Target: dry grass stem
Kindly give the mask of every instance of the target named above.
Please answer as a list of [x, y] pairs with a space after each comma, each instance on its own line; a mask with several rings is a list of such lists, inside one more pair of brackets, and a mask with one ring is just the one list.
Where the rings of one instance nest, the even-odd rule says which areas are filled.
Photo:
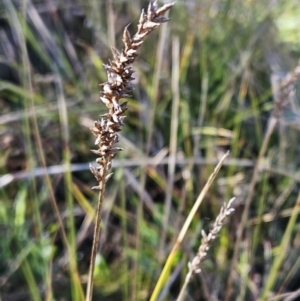
[[104, 65], [107, 72], [108, 81], [101, 85], [103, 89], [101, 99], [108, 109], [108, 113], [101, 116], [101, 120], [95, 121], [94, 126], [91, 131], [96, 138], [95, 143], [99, 148], [91, 151], [99, 156], [96, 160], [98, 167], [90, 166], [90, 170], [94, 175], [98, 183], [93, 189], [99, 190], [99, 196], [97, 208], [96, 219], [88, 280], [87, 289], [86, 301], [92, 301], [93, 277], [95, 261], [99, 240], [101, 219], [102, 205], [106, 182], [113, 175], [110, 172], [112, 161], [121, 148], [115, 146], [119, 140], [118, 133], [124, 124], [124, 114], [127, 109], [127, 102], [119, 103], [122, 98], [130, 97], [133, 89], [131, 82], [134, 78], [132, 76], [134, 72], [131, 65], [135, 60], [138, 55], [137, 50], [142, 44], [146, 36], [148, 35], [161, 24], [169, 20], [164, 15], [175, 3], [171, 3], [158, 8], [157, 1], [149, 3], [147, 14], [142, 10], [138, 25], [138, 30], [132, 38], [126, 27], [123, 34], [123, 40], [125, 47], [120, 53], [116, 48], [112, 47], [113, 60]]
[[201, 272], [200, 268], [201, 264], [205, 259], [209, 250], [211, 244], [217, 237], [223, 225], [226, 218], [236, 210], [232, 208], [232, 204], [235, 199], [236, 198], [232, 198], [227, 205], [225, 202], [221, 208], [220, 212], [215, 221], [212, 229], [207, 236], [206, 232], [202, 229], [202, 238], [200, 247], [199, 247], [197, 255], [194, 258], [188, 265], [189, 271], [185, 278], [185, 282], [177, 299], [177, 301], [184, 300], [184, 296], [186, 288], [189, 282], [194, 275]]

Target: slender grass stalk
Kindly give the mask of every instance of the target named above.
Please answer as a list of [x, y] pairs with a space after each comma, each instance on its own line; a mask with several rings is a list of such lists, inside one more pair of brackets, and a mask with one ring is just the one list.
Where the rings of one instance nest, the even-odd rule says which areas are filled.
[[33, 301], [42, 301], [41, 295], [39, 290], [38, 285], [34, 277], [32, 269], [27, 259], [26, 257], [22, 263], [21, 267], [24, 277], [25, 278], [28, 285], [29, 291], [30, 291], [30, 295]]
[[68, 238], [71, 253], [69, 257], [70, 267], [71, 288], [72, 300], [75, 301], [84, 300], [84, 296], [82, 288], [80, 282], [77, 281], [76, 274], [77, 269], [76, 250], [76, 245], [75, 224], [73, 210], [74, 209], [72, 192], [72, 177], [70, 165], [71, 161], [70, 146], [69, 148], [70, 141], [68, 116], [66, 102], [63, 90], [63, 87], [61, 79], [58, 75], [55, 83], [57, 95], [60, 120], [62, 130], [63, 150], [63, 161], [65, 166], [67, 170], [63, 175], [66, 186], [68, 188], [65, 193], [67, 202], [68, 214], [67, 218]]
[[180, 245], [187, 231], [190, 224], [191, 224], [192, 220], [196, 213], [210, 187], [219, 171], [225, 160], [228, 157], [229, 153], [228, 151], [221, 159], [210, 176], [198, 197], [187, 218], [183, 226], [182, 227], [177, 239], [168, 257], [164, 267], [157, 282], [153, 292], [151, 296], [150, 301], [156, 301], [161, 290], [166, 280], [167, 275], [168, 275], [172, 265], [174, 259], [176, 255]]
[[172, 64], [173, 68], [172, 73], [172, 82], [173, 98], [172, 111], [171, 124], [170, 143], [169, 152], [168, 175], [168, 180], [166, 190], [166, 195], [164, 203], [164, 216], [162, 226], [162, 230], [160, 242], [159, 253], [159, 258], [164, 259], [164, 253], [167, 234], [167, 230], [169, 223], [170, 214], [171, 212], [172, 196], [175, 174], [176, 155], [177, 149], [177, 141], [179, 120], [178, 115], [179, 117], [180, 94], [179, 87], [179, 51], [180, 53], [179, 44], [179, 39], [177, 35], [173, 40], [172, 46]]
[[113, 4], [112, 0], [108, 0], [107, 3], [107, 22], [108, 34], [108, 38], [109, 44], [113, 47], [115, 47], [116, 43], [115, 38], [116, 36], [114, 19], [113, 8]]
[[295, 230], [295, 225], [299, 214], [300, 198], [300, 193], [299, 193], [296, 201], [290, 218], [286, 229], [281, 241], [281, 243], [278, 249], [278, 253], [273, 263], [268, 276], [267, 281], [264, 288], [263, 287], [262, 295], [259, 299], [259, 301], [262, 301], [267, 300], [268, 295], [272, 289], [278, 277], [279, 271], [280, 268], [283, 263], [285, 257], [286, 257], [288, 250], [288, 248], [293, 231], [294, 228]]
[[[165, 46], [167, 39], [168, 32], [167, 28], [167, 24], [163, 24], [160, 31], [158, 40], [156, 53], [155, 60], [155, 65], [154, 69], [153, 80], [150, 94], [151, 96], [149, 119], [147, 126], [148, 130], [146, 136], [146, 154], [148, 155], [150, 151], [152, 138], [153, 137], [155, 114], [158, 103], [159, 86], [160, 82], [163, 65], [163, 59]], [[147, 176], [145, 170], [142, 169], [140, 180], [141, 186], [145, 188], [146, 180]], [[141, 246], [140, 239], [140, 234], [139, 221], [137, 224], [137, 249], [139, 254], [139, 250]], [[142, 202], [138, 206], [137, 211], [138, 213], [142, 212]], [[163, 240], [161, 238], [160, 249], [161, 250]], [[136, 272], [138, 272], [138, 266], [135, 267]], [[161, 258], [160, 250], [159, 252], [158, 257]], [[138, 283], [138, 276], [136, 275], [135, 277]], [[138, 261], [137, 259], [134, 264], [137, 265]], [[168, 16], [168, 12], [166, 12], [166, 16]], [[141, 216], [141, 214], [138, 215]]]
[[[137, 220], [135, 229], [136, 235], [135, 246], [136, 252], [136, 256], [133, 265], [133, 270], [132, 287], [130, 291], [130, 300], [136, 300], [138, 299], [138, 295], [141, 283], [143, 281], [141, 277], [142, 273], [140, 273], [141, 268], [139, 264], [139, 263], [141, 259], [143, 243], [142, 240], [142, 231], [141, 231], [144, 214], [143, 209], [143, 204], [142, 202], [138, 202], [137, 206], [136, 211]], [[140, 182], [142, 187], [145, 187], [146, 179], [146, 173], [143, 171], [140, 176], [139, 182]], [[138, 196], [139, 199], [142, 199], [142, 191]]]
[[52, 277], [53, 267], [52, 260], [50, 260], [48, 264], [48, 267], [45, 282], [46, 291], [45, 292], [45, 296], [44, 300], [47, 301], [52, 301], [53, 299], [53, 292], [54, 294], [52, 287]]
[[188, 69], [191, 63], [191, 58], [194, 45], [195, 41], [196, 33], [196, 28], [193, 29], [195, 30], [190, 29], [187, 33], [187, 36], [186, 41], [183, 47], [180, 62], [180, 83], [182, 84], [186, 81], [188, 72]]
[[[122, 229], [123, 251], [123, 256], [126, 257], [126, 252], [128, 249], [128, 245], [127, 226], [128, 228], [126, 215], [122, 215], [121, 217]], [[120, 194], [121, 208], [122, 212], [126, 212], [126, 198], [125, 183], [122, 179], [120, 182], [119, 196]], [[128, 276], [127, 281], [123, 286], [122, 288], [123, 292], [123, 300], [129, 300], [129, 285], [130, 281]], [[122, 270], [124, 271], [124, 275], [129, 275], [129, 271], [128, 264], [126, 260], [125, 259], [122, 265]], [[124, 169], [120, 167], [119, 172], [119, 176], [120, 178], [124, 178]]]
[[14, 220], [16, 240], [16, 245], [20, 251], [25, 249], [24, 255], [26, 254], [20, 263], [20, 266], [25, 280], [26, 280], [30, 293], [31, 297], [33, 301], [41, 301], [40, 292], [39, 294], [38, 284], [34, 276], [32, 268], [28, 262], [28, 256], [31, 252], [26, 252], [26, 250], [31, 251], [31, 247], [25, 248], [20, 244], [19, 239], [25, 233], [24, 228], [25, 222], [26, 204], [26, 200], [28, 196], [28, 189], [27, 185], [20, 189], [15, 202], [15, 213]]
[[151, 144], [153, 133], [154, 128], [153, 128], [155, 116], [155, 113], [158, 101], [159, 87], [160, 80], [161, 76], [163, 59], [163, 51], [165, 46], [165, 42], [167, 38], [167, 25], [164, 24], [161, 29], [159, 37], [157, 50], [156, 57], [156, 62], [154, 70], [152, 89], [151, 93], [152, 99], [149, 117], [148, 128], [146, 146], [146, 153], [149, 154], [151, 146]]
[[147, 14], [143, 10], [139, 20], [137, 33], [132, 38], [126, 27], [123, 34], [123, 40], [125, 47], [120, 53], [116, 48], [112, 47], [113, 59], [110, 63], [104, 66], [107, 72], [108, 81], [101, 85], [103, 89], [103, 96], [100, 97], [101, 101], [105, 104], [109, 112], [103, 115], [101, 121], [95, 121], [94, 126], [91, 131], [96, 138], [95, 143], [99, 149], [91, 151], [100, 157], [96, 161], [99, 167], [90, 166], [90, 169], [98, 182], [98, 185], [92, 188], [100, 191], [98, 200], [91, 258], [87, 286], [86, 301], [91, 301], [93, 293], [93, 279], [96, 255], [98, 247], [101, 225], [102, 208], [106, 183], [113, 173], [110, 173], [113, 158], [122, 149], [114, 145], [119, 141], [118, 132], [124, 124], [124, 113], [127, 109], [127, 102], [120, 104], [120, 100], [126, 97], [130, 97], [133, 89], [131, 82], [134, 78], [132, 77], [133, 71], [131, 65], [135, 60], [137, 56], [137, 50], [142, 45], [144, 38], [161, 24], [170, 20], [163, 15], [175, 4], [171, 3], [158, 8], [157, 1], [149, 3]]

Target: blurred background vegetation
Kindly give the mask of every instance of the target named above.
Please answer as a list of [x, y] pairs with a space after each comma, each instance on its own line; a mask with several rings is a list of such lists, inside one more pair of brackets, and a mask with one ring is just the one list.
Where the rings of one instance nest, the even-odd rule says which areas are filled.
[[[158, 300], [175, 300], [187, 272], [187, 264], [195, 255], [200, 244], [202, 229], [209, 230], [223, 202], [234, 196], [236, 211], [209, 252], [201, 273], [190, 283], [187, 300], [296, 300], [300, 287], [300, 221], [297, 215], [300, 211], [299, 184], [300, 147], [299, 132], [299, 90], [295, 82], [287, 93], [278, 95], [278, 85], [298, 65], [300, 45], [300, 7], [297, 0], [178, 0], [170, 13], [171, 20], [147, 39], [135, 64], [135, 88], [119, 144], [124, 150], [114, 161], [114, 176], [109, 182], [104, 206], [102, 235], [95, 275], [95, 300], [148, 300], [170, 251], [188, 213], [221, 155], [230, 149], [230, 155], [200, 208], [177, 255]], [[100, 83], [107, 81], [103, 64], [111, 58], [110, 45], [122, 49], [122, 31], [128, 24], [130, 33], [135, 32], [141, 10], [149, 4], [143, 0], [0, 0], [0, 175], [0, 301], [82, 300], [86, 284], [93, 231], [93, 219], [98, 195], [90, 189], [96, 183], [87, 166], [96, 158], [90, 151], [95, 142], [88, 128], [106, 109], [99, 99]], [[236, 237], [245, 209], [245, 201], [250, 194], [249, 205], [242, 227], [246, 230], [237, 246]], [[265, 135], [272, 116], [276, 118], [276, 125], [269, 136]], [[279, 114], [273, 115], [276, 102], [281, 104]], [[231, 264], [236, 247], [237, 261]]]

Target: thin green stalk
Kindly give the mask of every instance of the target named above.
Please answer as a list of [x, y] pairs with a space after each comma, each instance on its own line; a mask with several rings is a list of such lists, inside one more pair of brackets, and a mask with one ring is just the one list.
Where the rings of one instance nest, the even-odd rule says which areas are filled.
[[241, 244], [243, 231], [246, 226], [250, 205], [255, 192], [255, 187], [258, 180], [260, 168], [263, 159], [269, 143], [269, 141], [277, 123], [277, 119], [272, 115], [269, 120], [267, 128], [261, 148], [258, 157], [257, 161], [255, 165], [253, 173], [252, 178], [246, 200], [245, 201], [245, 205], [240, 224], [237, 230], [237, 235], [230, 271], [227, 283], [227, 287], [225, 301], [229, 301], [233, 291], [232, 285], [233, 277], [233, 270], [237, 263], [240, 245]]
[[283, 263], [284, 259], [286, 256], [288, 252], [288, 248], [290, 243], [291, 236], [295, 227], [296, 222], [299, 214], [300, 200], [300, 193], [299, 193], [295, 204], [285, 232], [281, 241], [281, 243], [277, 251], [277, 255], [273, 263], [270, 271], [267, 278], [267, 281], [263, 289], [261, 297], [260, 296], [259, 301], [262, 301], [267, 300], [269, 294], [273, 288], [277, 279], [279, 272], [279, 270]]
[[113, 47], [115, 47], [116, 43], [115, 37], [116, 37], [115, 27], [114, 18], [113, 6], [113, 2], [112, 0], [108, 0], [106, 5], [107, 15], [107, 19], [108, 37], [108, 43]]
[[[122, 247], [123, 255], [123, 266], [122, 268], [124, 272], [124, 275], [129, 275], [126, 252], [128, 249], [127, 225], [126, 205], [126, 201], [125, 194], [126, 196], [124, 173], [124, 168], [120, 167], [118, 174], [120, 174], [119, 178], [120, 184], [119, 190], [119, 194], [121, 205], [121, 209], [123, 214], [121, 216], [122, 231], [122, 235], [123, 249]], [[124, 301], [128, 301], [129, 299], [129, 291], [130, 277], [127, 277], [127, 281], [125, 283], [122, 287], [123, 293], [123, 299]]]
[[25, 279], [28, 285], [29, 290], [33, 301], [42, 301], [40, 292], [37, 285], [31, 268], [26, 257], [22, 263], [21, 268]]
[[208, 179], [205, 185], [200, 193], [187, 218], [183, 225], [175, 243], [167, 259], [164, 267], [157, 282], [150, 299], [150, 301], [156, 301], [161, 290], [167, 279], [167, 275], [168, 275], [171, 269], [174, 260], [176, 256], [181, 243], [197, 211], [215, 178], [228, 155], [230, 155], [228, 151], [221, 159]]
[[187, 77], [188, 69], [191, 63], [191, 58], [194, 47], [196, 32], [196, 28], [192, 28], [187, 31], [187, 36], [185, 44], [182, 51], [180, 63], [180, 83], [183, 84], [185, 83]]
[[179, 115], [180, 93], [179, 88], [179, 56], [180, 48], [179, 39], [177, 35], [173, 40], [172, 47], [172, 67], [173, 65], [172, 74], [172, 84], [173, 98], [172, 111], [171, 124], [170, 145], [169, 152], [168, 175], [168, 179], [167, 184], [166, 195], [164, 203], [164, 216], [162, 224], [162, 230], [159, 251], [159, 258], [163, 259], [165, 251], [165, 244], [166, 240], [170, 214], [171, 212], [172, 196], [175, 174], [175, 168], [177, 148], [177, 136], [179, 121], [178, 117]]
[[70, 270], [69, 270], [71, 281], [71, 290], [72, 300], [75, 301], [84, 300], [84, 295], [82, 287], [80, 282], [78, 282], [77, 263], [76, 240], [75, 230], [74, 213], [73, 215], [74, 208], [72, 192], [72, 176], [70, 167], [71, 157], [69, 145], [70, 143], [68, 115], [67, 111], [67, 107], [64, 95], [62, 83], [60, 76], [58, 75], [55, 82], [57, 94], [58, 109], [60, 117], [60, 121], [62, 136], [63, 152], [62, 154], [63, 158], [63, 162], [66, 168], [66, 171], [63, 175], [66, 189], [65, 192], [67, 204], [67, 220], [68, 238], [70, 249], [71, 254], [69, 254]]
[[152, 97], [152, 101], [150, 111], [149, 124], [147, 125], [148, 129], [147, 135], [146, 150], [146, 155], [149, 154], [153, 134], [155, 114], [158, 100], [160, 77], [162, 71], [163, 51], [165, 46], [165, 42], [167, 37], [167, 28], [168, 30], [167, 24], [162, 24], [159, 36], [156, 56], [154, 73], [153, 80]]
[[[136, 242], [135, 246], [137, 255], [133, 264], [134, 264], [134, 278], [133, 282], [134, 286], [132, 291], [131, 300], [140, 300], [139, 298], [139, 294], [142, 281], [142, 274], [140, 271], [141, 269], [140, 264], [142, 257], [143, 244], [142, 237], [142, 232], [141, 230], [144, 217], [143, 206], [143, 202], [139, 201], [137, 205], [136, 214], [137, 221], [136, 224]], [[141, 175], [140, 180], [142, 187], [144, 187], [146, 180], [146, 173], [143, 172]], [[143, 197], [142, 198], [142, 193], [140, 193], [139, 197], [140, 201]]]
[[[257, 211], [256, 215], [258, 221], [254, 228], [252, 238], [252, 244], [251, 248], [252, 248], [251, 254], [255, 254], [259, 241], [262, 222], [262, 219], [265, 206], [265, 201], [267, 197], [268, 191], [268, 186], [269, 174], [267, 173], [263, 176], [262, 183], [262, 192], [260, 195], [258, 202]], [[252, 261], [252, 259], [249, 260]]]
[[45, 284], [46, 288], [45, 295], [45, 301], [52, 301], [53, 299], [53, 295], [52, 280], [52, 276], [53, 268], [52, 270], [53, 265], [52, 264], [52, 260], [49, 260], [48, 265], [48, 267], [45, 279]]

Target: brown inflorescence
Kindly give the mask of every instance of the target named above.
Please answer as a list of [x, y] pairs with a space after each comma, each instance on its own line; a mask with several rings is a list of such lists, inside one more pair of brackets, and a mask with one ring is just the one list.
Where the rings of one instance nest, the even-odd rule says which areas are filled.
[[99, 184], [98, 186], [94, 186], [93, 189], [101, 190], [103, 185], [111, 176], [108, 171], [111, 169], [112, 160], [121, 149], [114, 145], [119, 141], [118, 132], [124, 124], [124, 113], [127, 109], [127, 102], [120, 104], [122, 98], [130, 97], [133, 87], [131, 82], [134, 78], [132, 76], [134, 72], [131, 65], [135, 60], [138, 55], [137, 50], [142, 45], [144, 38], [161, 24], [169, 20], [164, 15], [175, 3], [170, 3], [158, 8], [157, 1], [150, 3], [146, 14], [142, 10], [138, 25], [138, 30], [132, 38], [126, 27], [123, 34], [123, 40], [125, 47], [120, 53], [116, 48], [112, 47], [113, 59], [109, 64], [104, 64], [108, 77], [108, 81], [101, 85], [103, 90], [100, 99], [108, 108], [109, 112], [101, 116], [101, 120], [95, 122], [94, 126], [91, 131], [96, 138], [95, 143], [99, 148], [91, 151], [100, 157], [95, 161], [100, 165], [97, 167], [90, 165], [90, 170], [94, 175]]

